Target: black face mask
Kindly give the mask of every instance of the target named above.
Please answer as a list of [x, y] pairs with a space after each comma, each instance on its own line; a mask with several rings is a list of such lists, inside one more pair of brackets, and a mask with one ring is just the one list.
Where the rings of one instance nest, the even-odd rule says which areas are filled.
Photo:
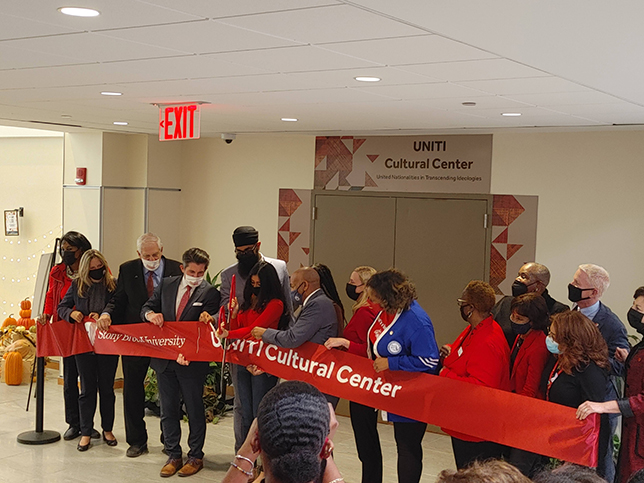
[[515, 280], [512, 285], [512, 296], [515, 297], [522, 295], [528, 292], [528, 286], [522, 282]]
[[259, 260], [259, 254], [253, 250], [249, 250], [242, 253], [236, 253], [236, 257], [239, 263], [238, 262], [239, 273], [244, 277], [248, 275], [253, 267]]
[[356, 292], [357, 286], [349, 283], [347, 283], [346, 286], [346, 293], [348, 297], [352, 300], [357, 301], [361, 294]]
[[467, 305], [460, 307], [460, 312], [461, 316], [464, 321], [469, 322], [469, 317], [472, 315], [473, 311], [474, 310], [470, 311], [470, 313], [469, 314], [465, 312], [464, 308], [469, 306]]
[[91, 270], [89, 272], [89, 276], [92, 280], [99, 281], [104, 277], [105, 273], [105, 267], [97, 269]]
[[627, 319], [630, 325], [639, 333], [644, 334], [644, 324], [643, 320], [644, 314], [632, 308], [628, 310]]
[[590, 299], [590, 297], [582, 297], [583, 291], [589, 290], [593, 290], [592, 288], [582, 289], [575, 286], [569, 283], [568, 288], [568, 297], [571, 302], [576, 303], [580, 301]]
[[76, 261], [76, 252], [74, 251], [62, 251], [61, 254], [62, 259], [63, 263], [67, 266], [69, 266], [73, 265]]
[[255, 287], [254, 285], [251, 290], [253, 295], [258, 296], [261, 290], [261, 286]]
[[514, 333], [519, 335], [526, 334], [531, 329], [531, 325], [530, 323], [522, 324], [518, 324], [511, 321], [511, 326]]

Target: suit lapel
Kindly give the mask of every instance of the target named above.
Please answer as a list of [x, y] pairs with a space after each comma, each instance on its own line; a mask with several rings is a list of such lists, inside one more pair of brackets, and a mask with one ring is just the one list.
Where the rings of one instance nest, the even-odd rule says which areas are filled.
[[[179, 288], [182, 278], [178, 277], [177, 279], [172, 281], [167, 284], [167, 289], [163, 291], [162, 310], [165, 305], [169, 309], [167, 313], [173, 315], [169, 320], [176, 320], [176, 304], [177, 296]], [[166, 315], [164, 313], [164, 318]]]
[[189, 299], [183, 311], [179, 320], [184, 320], [184, 316], [187, 314], [193, 303], [197, 301], [201, 295], [207, 288], [207, 282], [203, 281], [197, 288], [193, 290]]
[[147, 295], [147, 287], [146, 283], [147, 281], [145, 276], [143, 264], [141, 260], [139, 259], [137, 263], [137, 266], [135, 270], [135, 277], [139, 278], [140, 282], [138, 283], [139, 287], [140, 290]]

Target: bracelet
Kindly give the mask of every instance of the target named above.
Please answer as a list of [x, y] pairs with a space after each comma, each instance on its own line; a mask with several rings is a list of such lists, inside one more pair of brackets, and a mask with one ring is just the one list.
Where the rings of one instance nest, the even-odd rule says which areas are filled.
[[248, 458], [245, 457], [239, 454], [238, 454], [234, 457], [237, 459], [243, 460], [248, 462], [249, 463], [250, 463], [252, 469], [254, 466], [254, 462]]
[[253, 477], [253, 472], [251, 471], [246, 471], [233, 462], [231, 462], [230, 465], [238, 470], [243, 473], [250, 478], [251, 477]]
[[335, 479], [328, 483], [339, 483], [344, 482], [344, 480], [341, 476], [340, 478]]

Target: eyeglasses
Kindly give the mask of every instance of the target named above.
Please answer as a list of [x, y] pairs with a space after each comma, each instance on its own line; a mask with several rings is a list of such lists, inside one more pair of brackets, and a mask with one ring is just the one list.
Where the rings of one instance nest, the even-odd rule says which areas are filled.
[[457, 303], [459, 307], [463, 307], [471, 305], [468, 301], [459, 298], [458, 300], [457, 298]]
[[240, 250], [236, 248], [235, 247], [235, 252], [238, 254], [245, 254], [253, 252], [256, 248], [256, 246], [253, 246], [244, 250]]

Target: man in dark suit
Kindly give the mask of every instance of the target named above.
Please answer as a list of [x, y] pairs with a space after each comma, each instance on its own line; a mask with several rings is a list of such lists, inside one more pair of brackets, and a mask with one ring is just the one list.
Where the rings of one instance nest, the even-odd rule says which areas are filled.
[[[107, 329], [111, 323], [119, 324], [143, 323], [140, 314], [143, 306], [163, 278], [182, 275], [180, 262], [163, 257], [163, 246], [159, 237], [151, 233], [146, 233], [137, 239], [137, 252], [139, 258], [123, 263], [120, 267], [116, 292], [97, 322], [98, 328]], [[122, 356], [123, 378], [123, 398], [126, 438], [129, 447], [126, 453], [127, 457], [136, 457], [148, 452], [147, 444], [148, 436], [144, 419], [145, 411], [145, 394], [144, 383], [150, 362], [150, 357], [132, 356]]]
[[[205, 439], [206, 423], [202, 396], [205, 379], [210, 370], [209, 362], [187, 361], [181, 353], [176, 361], [152, 358], [150, 364], [157, 374], [161, 407], [161, 420], [165, 449], [169, 457], [161, 472], [162, 477], [172, 476], [178, 471], [180, 476], [191, 476], [203, 468], [203, 447]], [[219, 291], [203, 279], [209, 264], [209, 255], [202, 249], [192, 248], [183, 253], [181, 270], [184, 276], [164, 278], [141, 310], [141, 317], [159, 327], [163, 326], [164, 321], [194, 321], [211, 317], [216, 314], [219, 308], [220, 296]], [[189, 421], [188, 460], [183, 465], [182, 450], [180, 445], [181, 433], [180, 421], [181, 415], [181, 398], [185, 404]]]

